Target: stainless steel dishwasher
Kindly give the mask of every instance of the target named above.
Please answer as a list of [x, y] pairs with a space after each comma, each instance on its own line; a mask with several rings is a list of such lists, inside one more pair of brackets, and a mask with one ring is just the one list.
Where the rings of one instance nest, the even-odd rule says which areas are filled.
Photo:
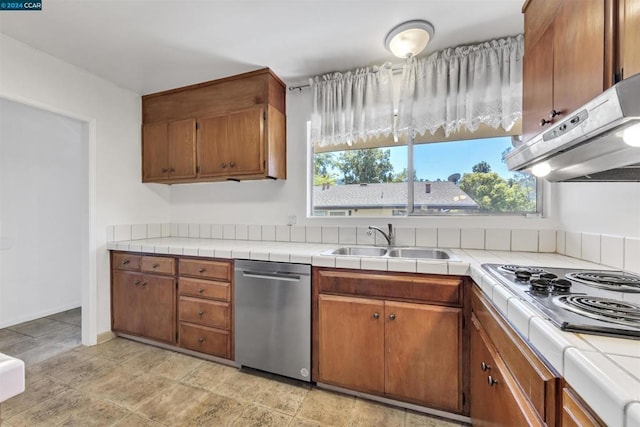
[[305, 381], [310, 381], [311, 345], [311, 282], [310, 277], [311, 267], [307, 265], [270, 262], [240, 260], [235, 262], [235, 356], [237, 364]]

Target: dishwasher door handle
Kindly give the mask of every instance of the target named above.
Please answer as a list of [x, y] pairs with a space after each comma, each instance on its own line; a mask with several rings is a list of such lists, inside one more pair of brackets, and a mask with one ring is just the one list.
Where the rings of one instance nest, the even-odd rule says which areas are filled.
[[290, 274], [282, 273], [258, 272], [248, 271], [243, 271], [243, 277], [262, 279], [284, 281], [288, 281], [297, 282], [301, 279], [299, 275]]

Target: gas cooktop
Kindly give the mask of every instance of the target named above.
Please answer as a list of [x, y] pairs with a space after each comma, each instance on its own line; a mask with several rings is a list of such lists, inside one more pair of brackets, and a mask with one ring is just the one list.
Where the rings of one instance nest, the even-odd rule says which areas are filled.
[[583, 270], [514, 265], [482, 264], [483, 268], [522, 299], [538, 308], [549, 320], [562, 330], [611, 336], [620, 336], [629, 338], [640, 339], [640, 276], [620, 271], [596, 270]]

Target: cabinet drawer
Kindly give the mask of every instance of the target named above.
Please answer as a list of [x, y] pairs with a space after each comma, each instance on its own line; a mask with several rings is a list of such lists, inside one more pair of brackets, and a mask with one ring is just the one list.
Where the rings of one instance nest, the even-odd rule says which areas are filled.
[[179, 320], [223, 329], [229, 329], [230, 323], [230, 304], [225, 302], [220, 302], [188, 297], [180, 297], [179, 302]]
[[230, 284], [227, 282], [223, 282], [185, 278], [179, 278], [179, 291], [180, 295], [215, 299], [225, 301], [230, 301]]
[[179, 264], [179, 274], [182, 276], [187, 276], [199, 278], [216, 279], [225, 281], [229, 281], [231, 276], [231, 263], [222, 261], [207, 261], [191, 259], [180, 259]]
[[575, 393], [569, 388], [565, 387], [562, 391], [562, 418], [561, 423], [562, 427], [599, 427], [604, 425], [597, 418]]
[[314, 268], [313, 281], [316, 285], [319, 293], [330, 293], [377, 297], [401, 300], [409, 300], [417, 302], [430, 302], [458, 306], [462, 305], [462, 279], [455, 276], [433, 276], [404, 273], [384, 273], [377, 271], [358, 271], [318, 268]]
[[112, 267], [115, 269], [124, 270], [139, 271], [141, 262], [141, 256], [124, 253], [112, 253]]
[[184, 348], [212, 355], [229, 359], [231, 355], [231, 337], [229, 331], [222, 330], [180, 322], [179, 333], [179, 345]]
[[141, 271], [160, 274], [175, 275], [175, 262], [174, 258], [168, 257], [163, 257], [143, 256], [141, 262]]

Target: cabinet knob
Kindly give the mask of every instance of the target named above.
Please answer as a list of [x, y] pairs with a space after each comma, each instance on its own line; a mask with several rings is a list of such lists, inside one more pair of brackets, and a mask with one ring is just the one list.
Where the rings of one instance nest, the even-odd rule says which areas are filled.
[[148, 282], [144, 281], [140, 283], [141, 286], [145, 286], [148, 284], [146, 283]]
[[153, 269], [155, 269], [159, 267], [159, 264], [155, 263], [153, 263], [152, 266]]
[[142, 283], [139, 281], [135, 281], [134, 284], [136, 286], [138, 286]]
[[226, 168], [226, 162], [222, 162], [221, 164], [221, 168], [224, 168], [222, 169]]
[[175, 169], [173, 168], [169, 168], [169, 172], [175, 172]]
[[493, 386], [498, 383], [498, 381], [494, 379], [490, 374], [488, 377], [488, 382], [489, 386]]
[[200, 268], [198, 269], [199, 273], [201, 273], [205, 272], [205, 268]]
[[229, 163], [229, 166], [233, 168], [235, 165], [235, 164], [233, 161]]
[[491, 368], [491, 367], [484, 362], [481, 362], [481, 369], [483, 372], [486, 371]]
[[377, 312], [373, 314], [373, 318], [375, 319], [379, 319], [380, 316], [379, 313], [378, 314]]
[[205, 340], [205, 338], [203, 337], [201, 337], [197, 340], [201, 343], [203, 343]]
[[552, 118], [553, 118], [562, 114], [562, 112], [554, 109], [553, 108], [550, 112], [549, 117]]
[[551, 122], [553, 121], [542, 118], [540, 121], [540, 126], [543, 127], [547, 125], [548, 124], [553, 123]]
[[198, 293], [202, 294], [204, 291], [204, 289], [203, 288], [199, 288], [198, 291]]
[[199, 317], [201, 317], [206, 313], [203, 311], [199, 311], [198, 314]]
[[395, 320], [396, 316], [395, 314], [390, 314], [389, 317], [391, 320]]
[[122, 265], [125, 265], [130, 264], [130, 260], [128, 259], [126, 259], [122, 261]]
[[169, 170], [168, 168], [162, 168], [161, 171], [162, 173], [166, 173], [170, 171]]

